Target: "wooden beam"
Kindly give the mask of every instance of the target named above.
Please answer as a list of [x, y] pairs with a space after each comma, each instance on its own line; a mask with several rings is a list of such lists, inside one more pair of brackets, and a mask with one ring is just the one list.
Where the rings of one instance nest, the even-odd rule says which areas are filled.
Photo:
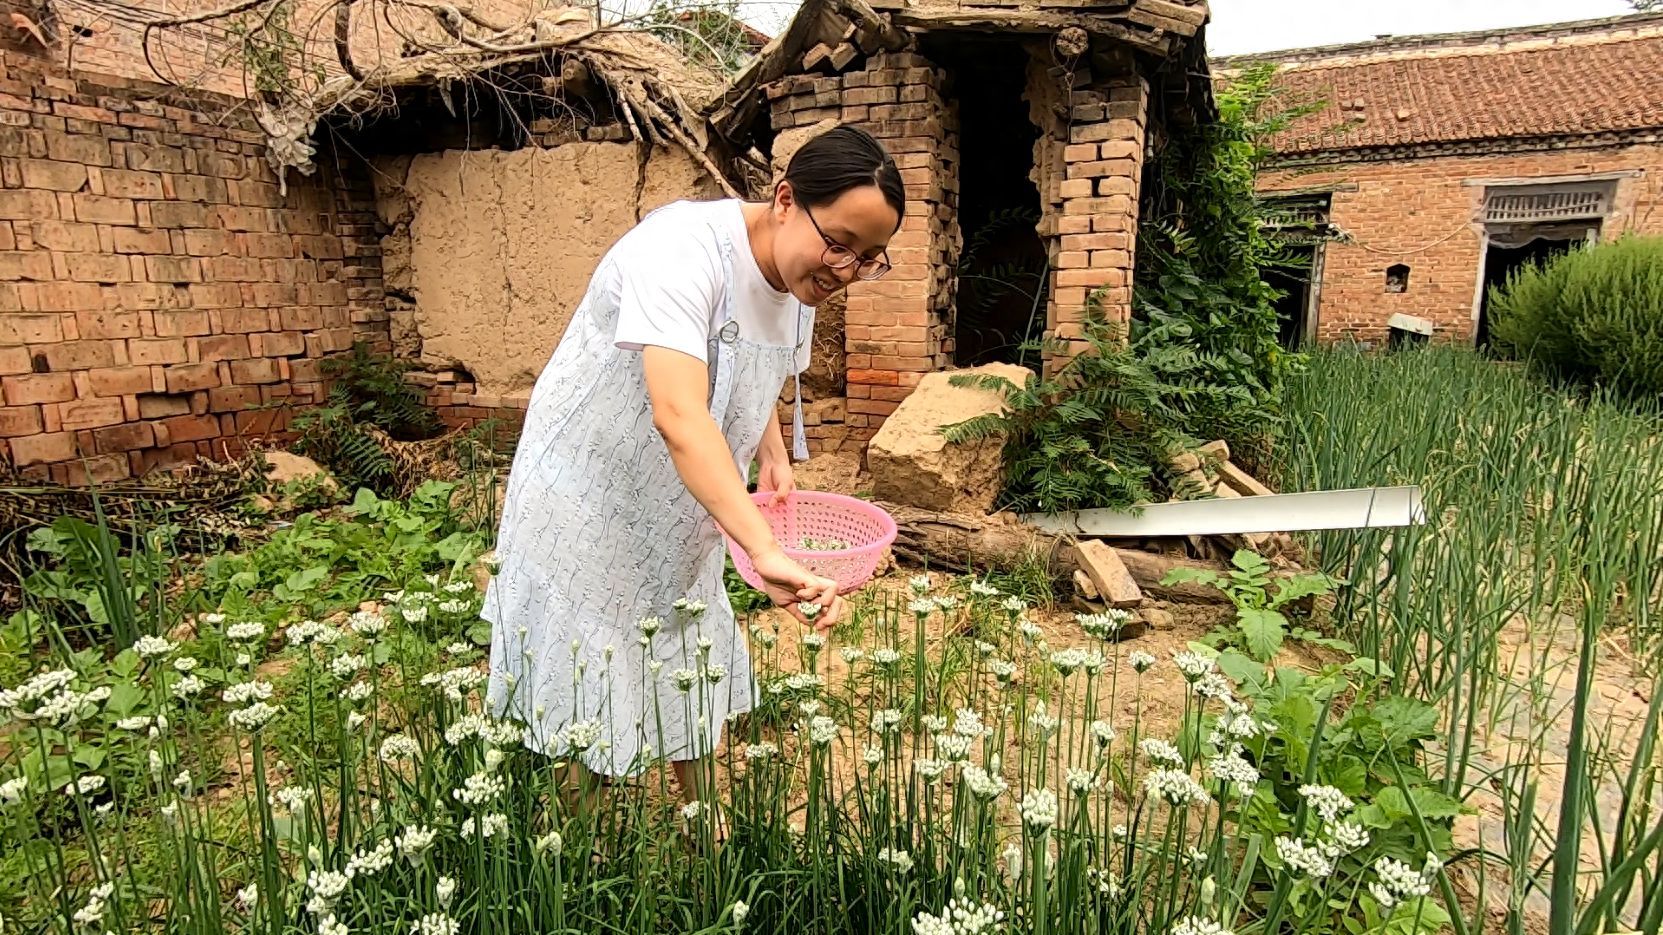
[[1205, 3], [1190, 5], [1169, 0], [1135, 0], [1134, 8], [1178, 22], [1184, 23], [1192, 27], [1187, 35], [1191, 35], [1208, 21], [1210, 15], [1208, 7]]
[[859, 54], [859, 49], [851, 42], [845, 41], [831, 51], [830, 62], [835, 71], [842, 72]]
[[1173, 19], [1148, 11], [1139, 6], [1133, 6], [1123, 14], [1125, 19], [1133, 23], [1186, 38], [1193, 36], [1196, 28], [1182, 21]]
[[899, 26], [924, 30], [941, 29], [1027, 34], [1049, 34], [1071, 26], [1081, 28], [1092, 34], [1123, 42], [1164, 57], [1172, 50], [1172, 41], [1170, 36], [1127, 27], [1103, 17], [1087, 14], [1075, 14], [1013, 10], [973, 9], [943, 10], [910, 9], [891, 13], [892, 20]]

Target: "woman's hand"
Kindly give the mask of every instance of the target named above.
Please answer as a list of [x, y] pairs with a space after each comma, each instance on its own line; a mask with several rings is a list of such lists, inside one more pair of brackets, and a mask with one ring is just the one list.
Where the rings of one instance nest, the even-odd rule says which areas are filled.
[[[835, 581], [815, 576], [777, 548], [751, 556], [752, 564], [764, 585], [763, 590], [776, 605], [784, 608], [801, 623], [823, 630], [829, 629], [839, 621], [844, 611], [844, 603], [838, 592]], [[812, 621], [799, 608], [802, 603], [817, 604], [822, 610]]]
[[759, 492], [771, 492], [770, 505], [777, 505], [784, 502], [795, 490], [794, 474], [788, 457], [773, 457], [765, 450], [758, 455], [758, 465], [757, 488]]

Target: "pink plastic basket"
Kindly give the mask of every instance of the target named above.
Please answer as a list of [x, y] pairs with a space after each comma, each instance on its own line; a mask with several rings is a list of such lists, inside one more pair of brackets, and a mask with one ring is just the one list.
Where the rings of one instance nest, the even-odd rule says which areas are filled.
[[[844, 595], [870, 580], [883, 554], [896, 538], [897, 528], [893, 518], [881, 508], [858, 498], [824, 492], [798, 491], [776, 506], [769, 505], [772, 493], [758, 492], [752, 495], [786, 555], [816, 575], [835, 580]], [[727, 545], [737, 571], [751, 587], [761, 588], [761, 581], [744, 550], [728, 536]], [[848, 544], [848, 548], [837, 550], [801, 549], [803, 539], [836, 540]]]

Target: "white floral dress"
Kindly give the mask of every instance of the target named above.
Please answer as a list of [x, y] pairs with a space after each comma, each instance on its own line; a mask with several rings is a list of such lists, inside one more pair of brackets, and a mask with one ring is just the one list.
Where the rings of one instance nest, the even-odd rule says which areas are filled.
[[[752, 708], [754, 689], [749, 654], [723, 587], [725, 543], [712, 518], [685, 487], [653, 422], [640, 353], [614, 344], [619, 296], [598, 284], [610, 279], [602, 263], [565, 336], [535, 384], [509, 478], [497, 546], [498, 571], [487, 591], [482, 615], [492, 623], [490, 702], [494, 714], [526, 722], [528, 746], [550, 755], [577, 755], [592, 771], [609, 776], [634, 775], [656, 758], [691, 759], [714, 751], [727, 716]], [[709, 408], [731, 447], [734, 469], [743, 473], [753, 459], [784, 380], [796, 374], [797, 347], [753, 343], [738, 331], [729, 289], [717, 330], [707, 343], [712, 375]], [[663, 628], [642, 647], [639, 621], [658, 616]], [[703, 614], [678, 613], [673, 606], [682, 598], [705, 605]], [[720, 246], [731, 276], [735, 243], [724, 233]], [[812, 311], [800, 306], [795, 335], [800, 343]], [[803, 457], [799, 399], [795, 453]]]

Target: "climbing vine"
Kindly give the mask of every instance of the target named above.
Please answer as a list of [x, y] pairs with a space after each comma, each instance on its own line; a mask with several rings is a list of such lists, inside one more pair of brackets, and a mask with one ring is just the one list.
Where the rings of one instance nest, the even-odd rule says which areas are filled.
[[1281, 428], [1281, 385], [1302, 358], [1281, 348], [1275, 301], [1281, 296], [1263, 277], [1267, 270], [1292, 263], [1283, 246], [1267, 232], [1268, 207], [1255, 193], [1256, 176], [1271, 152], [1269, 139], [1296, 119], [1317, 109], [1316, 102], [1291, 103], [1277, 95], [1273, 64], [1248, 67], [1217, 90], [1218, 119], [1172, 138], [1150, 165], [1143, 181], [1134, 295], [1133, 347], [1147, 360], [1158, 364], [1166, 349], [1183, 348], [1194, 354], [1184, 372], [1159, 375], [1182, 386], [1225, 389], [1225, 393], [1200, 393], [1174, 401], [1184, 418], [1183, 430], [1201, 438], [1223, 438], [1250, 463], [1267, 455]]

